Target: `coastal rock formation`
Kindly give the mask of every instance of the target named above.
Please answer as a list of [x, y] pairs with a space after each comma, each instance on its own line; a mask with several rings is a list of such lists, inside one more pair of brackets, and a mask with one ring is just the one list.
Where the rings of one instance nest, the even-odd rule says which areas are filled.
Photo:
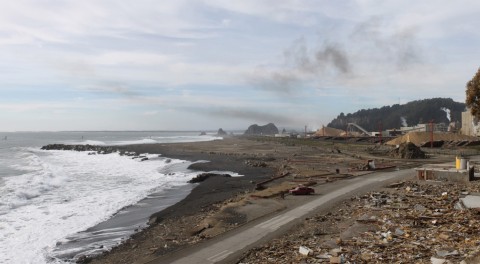
[[227, 132], [226, 132], [221, 128], [220, 127], [217, 133], [217, 136], [223, 136], [227, 135]]
[[117, 152], [122, 156], [132, 156], [134, 159], [139, 158], [144, 161], [149, 159], [144, 156], [139, 156], [139, 154], [134, 152], [129, 152], [115, 147], [109, 146], [86, 145], [77, 145], [57, 144], [49, 144], [40, 148], [43, 150], [59, 150], [80, 151], [84, 151], [91, 152], [87, 155], [105, 154], [109, 154]]
[[112, 147], [108, 146], [102, 146], [88, 145], [90, 144], [84, 145], [76, 145], [56, 144], [51, 144], [44, 146], [40, 149], [45, 150], [62, 150], [83, 151], [95, 151], [99, 153], [100, 154], [106, 154], [118, 151], [117, 148]]
[[244, 134], [247, 135], [274, 135], [279, 133], [279, 131], [277, 127], [272, 123], [269, 123], [269, 124], [262, 126], [260, 126], [256, 124], [249, 126], [249, 127], [245, 132]]
[[195, 177], [188, 181], [188, 183], [195, 183], [202, 182], [208, 178], [211, 177], [215, 176], [226, 177], [231, 177], [231, 175], [229, 174], [225, 174], [207, 173], [203, 173], [199, 174]]

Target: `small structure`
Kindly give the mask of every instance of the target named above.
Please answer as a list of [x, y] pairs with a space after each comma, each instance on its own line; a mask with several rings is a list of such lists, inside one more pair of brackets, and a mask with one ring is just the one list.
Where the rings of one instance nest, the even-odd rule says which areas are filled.
[[423, 167], [415, 169], [417, 173], [417, 179], [422, 180], [437, 180], [455, 182], [460, 182], [465, 183], [474, 180], [474, 166], [469, 165], [466, 159], [457, 157], [455, 166], [449, 165], [427, 165]]
[[480, 125], [477, 119], [471, 114], [470, 109], [466, 109], [468, 110], [464, 112], [462, 112], [462, 123], [461, 132], [463, 135], [474, 136], [479, 136], [480, 134]]

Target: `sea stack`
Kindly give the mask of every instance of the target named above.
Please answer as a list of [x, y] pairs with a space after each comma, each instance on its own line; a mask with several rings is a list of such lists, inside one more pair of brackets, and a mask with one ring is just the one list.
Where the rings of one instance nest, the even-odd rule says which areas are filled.
[[260, 126], [256, 124], [249, 126], [249, 127], [245, 132], [244, 134], [247, 135], [274, 135], [279, 133], [279, 131], [277, 127], [272, 123], [269, 123], [269, 124], [262, 126]]
[[227, 132], [226, 132], [221, 128], [220, 127], [217, 133], [217, 136], [223, 136], [227, 135]]

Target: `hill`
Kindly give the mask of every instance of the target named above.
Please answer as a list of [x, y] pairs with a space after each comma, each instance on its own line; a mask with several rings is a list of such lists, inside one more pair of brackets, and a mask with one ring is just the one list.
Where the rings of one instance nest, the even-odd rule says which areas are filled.
[[402, 105], [398, 104], [371, 109], [363, 109], [351, 114], [346, 115], [342, 113], [332, 120], [327, 126], [330, 127], [344, 130], [348, 123], [355, 123], [369, 131], [377, 131], [379, 128], [379, 122], [381, 122], [383, 129], [390, 129], [399, 128], [403, 126], [412, 126], [421, 123], [426, 123], [432, 120], [436, 123], [444, 123], [457, 122], [461, 123], [461, 114], [465, 109], [465, 104], [453, 101], [451, 98], [433, 98], [431, 99], [417, 100]]

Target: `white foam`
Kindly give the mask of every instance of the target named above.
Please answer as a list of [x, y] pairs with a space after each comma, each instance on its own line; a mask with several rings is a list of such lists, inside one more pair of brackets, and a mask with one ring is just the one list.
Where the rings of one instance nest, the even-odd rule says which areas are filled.
[[22, 175], [4, 178], [4, 185], [0, 187], [0, 263], [47, 263], [56, 242], [67, 236], [84, 230], [106, 220], [122, 208], [138, 201], [155, 191], [170, 187], [183, 185], [195, 175], [184, 171], [167, 174], [163, 172], [163, 168], [175, 166], [185, 168], [190, 163], [179, 160], [162, 158], [157, 155], [149, 155], [150, 160], [141, 162], [137, 159], [122, 157], [115, 153], [104, 155], [89, 155], [85, 152], [63, 151], [50, 151], [30, 150], [21, 154], [25, 162], [22, 163], [28, 171]]
[[147, 139], [134, 140], [124, 141], [117, 141], [109, 142], [108, 145], [125, 145], [142, 144], [150, 144], [159, 143], [159, 142], [153, 139], [151, 139], [147, 138]]
[[183, 143], [196, 142], [200, 142], [218, 140], [223, 140], [223, 138], [221, 137], [210, 135], [205, 135], [201, 136], [184, 136], [164, 137], [152, 137], [163, 143]]
[[80, 142], [74, 144], [81, 145], [106, 145], [106, 143], [102, 141], [92, 140], [87, 140]]
[[223, 138], [218, 136], [210, 135], [205, 135], [203, 136], [155, 136], [147, 138], [138, 139], [132, 140], [122, 140], [102, 141], [96, 140], [74, 141], [69, 141], [65, 142], [66, 144], [83, 145], [97, 145], [102, 146], [106, 145], [111, 146], [130, 145], [137, 144], [144, 144], [167, 143], [181, 143], [196, 142], [200, 142], [218, 140], [222, 140]]

